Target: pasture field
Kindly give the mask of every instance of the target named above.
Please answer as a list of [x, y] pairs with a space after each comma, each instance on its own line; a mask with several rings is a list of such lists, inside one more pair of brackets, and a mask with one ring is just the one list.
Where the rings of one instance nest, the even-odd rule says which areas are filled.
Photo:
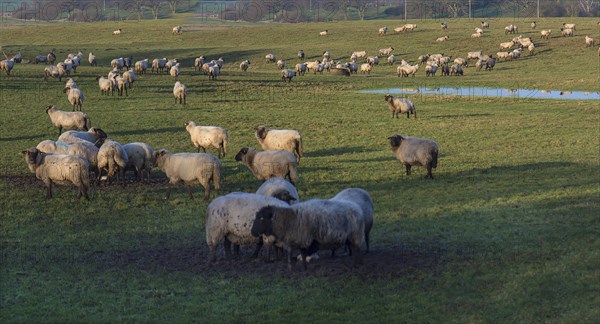
[[[593, 19], [567, 19], [578, 24], [575, 38], [559, 37], [560, 24], [568, 18], [538, 20], [537, 32], [530, 30], [528, 20], [494, 19], [482, 39], [469, 38], [480, 19], [450, 20], [450, 29], [442, 33], [437, 20], [415, 21], [419, 27], [412, 33], [376, 35], [382, 25], [392, 30], [402, 21], [378, 21], [295, 24], [198, 23], [197, 19], [185, 14], [176, 19], [130, 22], [54, 24], [0, 28], [0, 43], [5, 53], [21, 52], [26, 60], [54, 49], [61, 60], [70, 52], [96, 53], [100, 67], [81, 66], [72, 76], [87, 96], [83, 106], [95, 125], [121, 143], [141, 141], [177, 152], [194, 150], [183, 124], [188, 120], [229, 129], [230, 143], [223, 165], [224, 180], [220, 194], [236, 191], [254, 192], [261, 183], [233, 157], [242, 146], [259, 146], [252, 131], [259, 124], [302, 131], [306, 156], [300, 161], [298, 188], [301, 199], [326, 198], [349, 186], [369, 190], [375, 205], [375, 224], [371, 236], [371, 251], [360, 268], [352, 269], [351, 259], [343, 254], [332, 260], [324, 253], [307, 271], [288, 272], [284, 261], [270, 264], [249, 258], [251, 248], [243, 249], [240, 260], [225, 260], [221, 250], [218, 263], [208, 265], [204, 223], [206, 205], [198, 185], [191, 201], [182, 186], [173, 191], [170, 201], [165, 201], [166, 180], [162, 172], [154, 170], [150, 183], [128, 182], [125, 188], [115, 183], [91, 186], [91, 201], [76, 202], [74, 188], [54, 187], [54, 199], [46, 202], [44, 186], [28, 170], [20, 151], [58, 135], [44, 111], [49, 104], [69, 111], [61, 81], [42, 79], [43, 65], [17, 64], [11, 76], [0, 74], [0, 191], [0, 321], [5, 322], [261, 322], [592, 322], [600, 319], [600, 232], [598, 215], [600, 211], [600, 108], [597, 100], [575, 101], [411, 95], [419, 117], [392, 119], [382, 95], [364, 94], [357, 90], [425, 86], [454, 86], [599, 91], [600, 63], [596, 48], [584, 48], [584, 34], [600, 39], [599, 27]], [[370, 75], [335, 76], [307, 74], [282, 83], [276, 66], [263, 61], [268, 52], [295, 65], [299, 48], [312, 60], [328, 49], [334, 59], [348, 60], [352, 50], [375, 52], [392, 45], [395, 54], [413, 64], [420, 54], [442, 52], [459, 58], [476, 49], [495, 54], [499, 43], [513, 38], [502, 27], [516, 22], [523, 36], [531, 36], [539, 47], [536, 55], [498, 64], [492, 73], [466, 68], [464, 77], [426, 77], [422, 68], [415, 78], [397, 78], [394, 66], [379, 64]], [[179, 58], [184, 69], [180, 80], [190, 88], [186, 107], [173, 103], [173, 82], [169, 75], [142, 74], [127, 97], [102, 97], [94, 77], [108, 74], [110, 59], [129, 55], [135, 60], [158, 57]], [[434, 139], [440, 146], [440, 158], [433, 180], [423, 179], [425, 168], [417, 168], [407, 177], [390, 149], [387, 137], [397, 133]], [[222, 75], [214, 82], [193, 70], [193, 59], [199, 55], [226, 60]], [[540, 41], [539, 29], [553, 29], [552, 39]], [[182, 36], [171, 35], [171, 28], [180, 23], [186, 28]], [[246, 58], [253, 63], [245, 74], [237, 67]], [[448, 34], [451, 41], [437, 44], [433, 39]], [[320, 38], [317, 33], [326, 28], [332, 35]], [[110, 35], [115, 28], [124, 28], [120, 37]]]

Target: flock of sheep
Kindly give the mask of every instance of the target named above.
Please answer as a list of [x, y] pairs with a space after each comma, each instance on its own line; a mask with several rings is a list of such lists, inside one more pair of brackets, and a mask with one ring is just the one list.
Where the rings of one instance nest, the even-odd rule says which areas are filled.
[[[373, 203], [367, 191], [356, 188], [347, 188], [331, 199], [317, 199], [301, 202], [295, 187], [298, 177], [298, 165], [303, 153], [302, 134], [294, 129], [280, 130], [258, 125], [254, 135], [264, 151], [258, 151], [251, 147], [240, 148], [234, 159], [244, 164], [258, 180], [266, 180], [255, 194], [233, 193], [214, 199], [207, 208], [206, 227], [207, 242], [211, 250], [210, 259], [215, 261], [217, 245], [224, 241], [225, 253], [229, 256], [232, 242], [237, 253], [240, 245], [256, 245], [255, 257], [264, 243], [269, 248], [287, 248], [290, 268], [294, 249], [298, 249], [305, 268], [307, 262], [317, 250], [348, 247], [356, 265], [362, 262], [360, 247], [364, 240], [369, 250], [369, 233], [373, 224]], [[164, 149], [154, 150], [149, 144], [140, 142], [121, 144], [110, 139], [102, 129], [93, 127], [89, 116], [83, 111], [84, 95], [73, 79], [68, 78], [63, 91], [73, 111], [63, 111], [48, 105], [46, 112], [59, 134], [58, 140], [47, 140], [23, 151], [28, 169], [44, 182], [47, 189], [46, 197], [51, 199], [53, 184], [73, 185], [78, 188], [77, 198], [89, 198], [88, 191], [91, 180], [120, 178], [125, 186], [125, 171], [135, 171], [137, 179], [149, 178], [150, 170], [154, 167], [161, 169], [169, 180], [166, 196], [168, 200], [173, 185], [184, 182], [191, 199], [190, 184], [199, 183], [205, 188], [204, 200], [210, 198], [210, 182], [218, 192], [222, 181], [221, 160], [227, 153], [228, 131], [222, 127], [199, 125], [190, 120], [184, 125], [197, 152], [174, 153]], [[525, 47], [533, 54], [535, 47], [533, 39], [520, 36], [500, 45], [501, 49], [520, 48], [496, 53], [496, 58], [478, 51], [467, 53], [467, 58], [453, 58], [442, 53], [421, 55], [413, 66], [402, 59], [397, 69], [398, 76], [414, 76], [424, 63], [426, 76], [434, 76], [439, 68], [444, 75], [462, 75], [470, 59], [477, 60], [476, 68], [492, 70], [496, 59], [517, 59]], [[158, 58], [151, 61], [145, 59], [134, 63], [132, 57], [121, 57], [112, 60], [109, 75], [96, 77], [102, 95], [127, 95], [139, 75], [145, 74], [150, 67], [153, 73], [168, 72], [175, 82], [173, 93], [176, 102], [186, 104], [187, 87], [178, 80], [181, 66], [177, 59]], [[367, 56], [367, 51], [356, 51], [351, 54], [349, 62], [336, 62], [329, 51], [324, 51], [322, 60], [295, 64], [293, 69], [286, 69], [287, 62], [278, 59], [272, 53], [265, 56], [266, 63], [277, 63], [283, 80], [291, 81], [293, 77], [309, 72], [320, 73], [326, 70], [334, 74], [348, 76], [359, 72], [368, 74], [379, 61], [379, 56]], [[410, 175], [412, 166], [427, 167], [427, 178], [433, 178], [432, 169], [436, 168], [439, 154], [438, 144], [434, 140], [394, 134], [388, 139], [395, 156], [406, 167], [406, 174]], [[43, 79], [69, 77], [82, 63], [83, 53], [70, 53], [63, 62], [45, 67]], [[417, 116], [414, 103], [408, 98], [396, 98], [388, 94], [384, 97], [393, 118], [403, 114]], [[215, 80], [223, 67], [223, 59], [208, 61], [202, 56], [195, 59], [194, 68]], [[0, 69], [8, 74], [22, 59], [20, 54], [0, 62]], [[395, 64], [394, 47], [379, 49], [380, 56], [386, 56], [388, 64]], [[54, 64], [56, 57], [53, 51], [45, 55], [38, 55], [33, 62]], [[572, 24], [563, 24], [563, 36], [572, 36], [576, 26]], [[393, 30], [397, 32], [415, 31], [417, 24], [406, 24]], [[490, 24], [483, 21], [473, 37], [481, 37]], [[92, 67], [97, 65], [97, 56], [89, 52], [88, 62]], [[247, 71], [251, 63], [247, 59], [240, 64], [240, 70]], [[519, 31], [515, 25], [505, 27], [506, 34]], [[586, 46], [594, 46], [594, 40], [586, 35]], [[172, 34], [181, 34], [182, 26], [175, 26]], [[541, 30], [542, 38], [547, 38], [552, 30]], [[217, 149], [217, 156], [205, 152], [209, 148]], [[379, 35], [387, 34], [387, 26], [379, 29]], [[306, 55], [300, 50], [297, 57], [302, 61]], [[442, 23], [442, 30], [448, 29], [447, 23]], [[435, 41], [448, 40], [447, 35]], [[118, 35], [123, 31], [119, 29], [112, 33]], [[326, 29], [320, 36], [330, 35]], [[359, 66], [359, 60], [367, 61]]]

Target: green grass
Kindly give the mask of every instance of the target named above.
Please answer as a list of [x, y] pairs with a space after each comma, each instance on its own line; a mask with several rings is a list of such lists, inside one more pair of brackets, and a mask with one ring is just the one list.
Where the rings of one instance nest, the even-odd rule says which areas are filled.
[[[288, 272], [284, 263], [264, 264], [260, 261], [224, 261], [208, 266], [203, 217], [206, 207], [198, 187], [194, 187], [195, 199], [190, 201], [182, 188], [173, 191], [171, 201], [163, 201], [167, 181], [156, 184], [102, 185], [91, 188], [91, 202], [76, 202], [73, 188], [55, 187], [55, 199], [45, 202], [43, 185], [29, 172], [19, 152], [44, 140], [58, 137], [43, 109], [50, 104], [69, 109], [59, 81], [42, 82], [43, 65], [17, 64], [12, 76], [0, 75], [0, 155], [2, 199], [0, 209], [0, 319], [4, 322], [154, 321], [251, 322], [265, 321], [414, 322], [591, 322], [599, 318], [599, 170], [600, 121], [598, 101], [568, 101], [412, 95], [420, 118], [392, 120], [381, 95], [360, 94], [356, 90], [420, 86], [485, 86], [509, 88], [598, 91], [599, 63], [596, 48], [584, 48], [583, 34], [600, 38], [595, 19], [572, 19], [579, 27], [575, 38], [556, 37], [563, 19], [538, 20], [538, 30], [552, 28], [555, 36], [544, 42], [522, 22], [517, 22], [524, 34], [540, 44], [538, 54], [514, 61], [498, 63], [494, 72], [477, 72], [467, 67], [464, 77], [425, 77], [421, 70], [416, 78], [396, 78], [394, 66], [378, 65], [370, 76], [335, 77], [327, 74], [297, 77], [290, 84], [279, 81], [277, 68], [263, 61], [269, 51], [295, 65], [299, 48], [312, 59], [329, 49], [334, 57], [347, 60], [352, 51], [395, 47], [397, 56], [413, 63], [420, 54], [440, 52], [463, 58], [469, 50], [497, 53], [497, 44], [510, 38], [501, 29], [514, 20], [492, 20], [492, 29], [479, 41], [468, 38], [479, 21], [451, 20], [449, 43], [439, 44], [432, 40], [442, 35], [438, 21], [419, 21], [415, 33], [377, 37], [377, 28], [386, 25], [392, 30], [399, 21], [380, 21], [297, 24], [210, 23], [192, 26], [193, 17], [183, 15], [180, 19], [118, 23], [124, 34], [114, 38], [115, 23], [63, 24], [0, 29], [3, 50], [9, 53], [21, 52], [27, 60], [54, 47], [60, 59], [70, 52], [97, 53], [102, 67], [81, 66], [73, 77], [86, 95], [84, 110], [111, 138], [122, 143], [144, 141], [154, 147], [180, 151], [194, 150], [183, 125], [186, 120], [228, 128], [230, 136], [229, 154], [223, 159], [223, 192], [256, 190], [261, 183], [232, 158], [242, 146], [257, 145], [252, 131], [258, 124], [302, 130], [306, 155], [300, 163], [298, 189], [303, 200], [331, 196], [345, 187], [363, 187], [371, 193], [375, 204], [375, 226], [372, 233], [372, 252], [365, 256], [365, 266], [351, 271], [349, 257], [320, 263], [308, 273]], [[174, 105], [171, 79], [166, 75], [141, 75], [127, 98], [101, 97], [94, 77], [107, 74], [110, 59], [127, 55], [138, 58], [179, 57], [185, 69], [180, 80], [190, 88], [187, 106]], [[394, 158], [386, 138], [396, 133], [431, 138], [439, 142], [441, 157], [432, 181], [423, 179], [426, 170], [418, 167], [409, 178]], [[226, 60], [223, 74], [216, 83], [192, 71], [193, 59], [199, 55]], [[243, 59], [251, 59], [251, 69], [244, 74], [236, 68]], [[171, 27], [186, 22], [182, 36], [171, 36]], [[330, 37], [318, 37], [319, 30], [330, 29]], [[162, 172], [154, 171], [153, 178], [164, 179]]]

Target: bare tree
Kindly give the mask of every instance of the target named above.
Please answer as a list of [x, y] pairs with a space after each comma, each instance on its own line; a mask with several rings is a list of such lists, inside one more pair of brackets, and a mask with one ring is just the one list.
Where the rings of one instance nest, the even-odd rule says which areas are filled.
[[177, 5], [182, 1], [180, 0], [169, 0], [169, 4], [171, 11], [172, 14], [175, 14], [177, 9]]
[[449, 12], [452, 16], [454, 18], [456, 18], [460, 16], [464, 11], [464, 1], [462, 0], [444, 0], [444, 4]]
[[578, 4], [580, 9], [588, 15], [591, 13], [597, 2], [596, 0], [578, 0]]
[[361, 20], [364, 20], [367, 7], [373, 1], [365, 0], [351, 0], [350, 3], [350, 7], [354, 7], [357, 11]]
[[[163, 0], [147, 0], [147, 4], [150, 8], [153, 16], [154, 16], [154, 19], [158, 19], [158, 17], [161, 5], [163, 2]], [[140, 0], [134, 0], [137, 1], [142, 1]]]

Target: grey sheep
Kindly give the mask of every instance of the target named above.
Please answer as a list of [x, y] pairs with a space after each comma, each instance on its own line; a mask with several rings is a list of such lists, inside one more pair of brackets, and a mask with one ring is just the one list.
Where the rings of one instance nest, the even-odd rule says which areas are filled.
[[427, 178], [433, 179], [432, 173], [432, 169], [437, 167], [438, 155], [438, 145], [434, 140], [407, 136], [395, 135], [389, 138], [392, 150], [399, 161], [405, 165], [406, 169], [406, 175], [410, 175], [412, 165], [413, 166], [425, 166], [427, 169]]
[[246, 165], [256, 178], [260, 180], [265, 180], [274, 177], [288, 178], [292, 184], [295, 184], [297, 180], [297, 161], [294, 155], [288, 151], [280, 150], [258, 152], [253, 148], [248, 147], [246, 148], [242, 148], [235, 157], [235, 160], [241, 162]]
[[357, 204], [341, 200], [332, 200], [314, 199], [286, 207], [270, 206], [264, 207], [256, 213], [256, 217], [251, 229], [252, 236], [258, 237], [262, 235], [273, 236], [276, 241], [280, 242], [288, 249], [288, 267], [291, 271], [293, 249], [299, 249], [302, 256], [304, 270], [306, 270], [306, 257], [316, 252], [320, 249], [334, 249], [349, 244], [354, 258], [354, 265], [362, 264], [362, 257], [360, 249], [364, 234], [364, 224], [358, 221], [361, 217], [362, 212]]
[[267, 180], [260, 186], [256, 192], [256, 194], [273, 197], [286, 202], [291, 205], [300, 202], [299, 194], [294, 186], [288, 181], [282, 178], [274, 177]]
[[303, 140], [300, 132], [296, 130], [286, 130], [272, 129], [262, 125], [255, 128], [255, 136], [263, 150], [285, 150], [294, 154], [299, 162], [303, 154]]
[[101, 129], [92, 127], [86, 132], [80, 131], [73, 131], [75, 130], [68, 131], [59, 136], [58, 141], [65, 143], [70, 144], [76, 143], [83, 140], [88, 142], [95, 143], [99, 140], [107, 138], [107, 134]]
[[486, 61], [485, 66], [485, 70], [492, 71], [495, 65], [495, 61], [496, 62], [494, 58], [490, 56], [490, 58]]
[[416, 109], [411, 99], [405, 98], [396, 98], [390, 94], [386, 94], [385, 99], [387, 103], [388, 108], [392, 113], [392, 118], [399, 118], [399, 113], [406, 113], [408, 118], [410, 118], [410, 114], [414, 114], [415, 118], [417, 117], [416, 113]]
[[374, 221], [374, 208], [372, 199], [367, 191], [363, 189], [359, 188], [348, 188], [343, 190], [336, 195], [330, 200], [341, 200], [346, 201], [357, 204], [360, 208], [362, 212], [361, 215], [360, 222], [364, 223], [364, 237], [366, 245], [366, 252], [368, 253], [370, 250], [370, 232], [372, 228]]
[[281, 75], [281, 79], [284, 81], [287, 79], [288, 82], [291, 82], [292, 78], [296, 76], [296, 71], [295, 71], [288, 69], [282, 69], [280, 75]]
[[63, 63], [59, 63], [55, 66], [47, 66], [44, 70], [44, 81], [47, 81], [48, 77], [58, 78], [60, 82], [63, 76], [64, 77], [67, 71], [66, 70], [66, 65]]
[[126, 153], [127, 153], [128, 161], [125, 168], [125, 171], [131, 170], [136, 173], [136, 178], [143, 181], [145, 172], [146, 176], [146, 180], [149, 181], [150, 179], [150, 172], [153, 167], [152, 163], [152, 159], [154, 155], [154, 150], [149, 144], [141, 142], [135, 142], [131, 143], [127, 143], [122, 146]]
[[54, 106], [49, 106], [46, 108], [46, 112], [49, 116], [54, 127], [59, 128], [59, 137], [61, 134], [63, 129], [70, 130], [81, 130], [88, 131], [91, 127], [91, 121], [89, 117], [86, 113], [80, 112], [66, 112], [58, 109]]
[[80, 199], [82, 195], [86, 200], [89, 200], [88, 191], [89, 185], [88, 162], [78, 156], [57, 154], [48, 154], [44, 153], [33, 147], [21, 152], [25, 155], [25, 160], [31, 172], [35, 174], [37, 178], [43, 181], [47, 189], [46, 199], [52, 198], [52, 187], [54, 183], [62, 185], [75, 185], [78, 189], [78, 193], [77, 198]]
[[169, 199], [172, 186], [180, 182], [184, 182], [191, 200], [193, 197], [191, 191], [190, 184], [194, 182], [198, 182], [204, 187], [205, 191], [204, 199], [208, 201], [210, 192], [210, 181], [212, 181], [216, 191], [220, 191], [221, 171], [221, 163], [217, 158], [212, 155], [204, 153], [172, 153], [164, 149], [160, 149], [154, 153], [152, 164], [162, 170], [166, 175], [169, 180], [166, 199]]
[[37, 145], [36, 148], [43, 153], [62, 154], [66, 154], [78, 156], [86, 160], [89, 165], [89, 171], [95, 173], [97, 177], [99, 175], [97, 166], [98, 165], [97, 156], [99, 150], [93, 143], [86, 141], [81, 141], [71, 144], [67, 144], [62, 142], [49, 140], [44, 140]]

